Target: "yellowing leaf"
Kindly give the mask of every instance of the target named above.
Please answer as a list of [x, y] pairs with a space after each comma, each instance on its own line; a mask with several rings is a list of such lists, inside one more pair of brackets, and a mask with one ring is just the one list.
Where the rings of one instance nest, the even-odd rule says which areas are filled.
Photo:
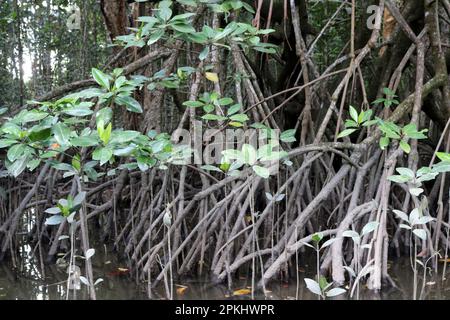
[[236, 296], [246, 295], [251, 294], [251, 290], [247, 289], [239, 289], [241, 290], [237, 290], [233, 292], [233, 295]]
[[181, 288], [177, 288], [176, 291], [178, 295], [182, 295], [184, 294], [188, 287], [179, 287]]
[[217, 73], [206, 72], [205, 75], [208, 80], [215, 83], [219, 82], [219, 79]]

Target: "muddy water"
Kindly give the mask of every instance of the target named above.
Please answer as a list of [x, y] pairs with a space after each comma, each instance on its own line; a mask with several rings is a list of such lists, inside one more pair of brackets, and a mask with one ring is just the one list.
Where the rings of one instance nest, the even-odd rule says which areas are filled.
[[[37, 264], [29, 246], [25, 245], [21, 247], [21, 261], [0, 264], [0, 299], [59, 300], [67, 298], [67, 267], [54, 265], [46, 266], [42, 269], [40, 264]], [[118, 300], [133, 299], [149, 299], [146, 291], [147, 283], [136, 283], [126, 266], [115, 259], [115, 254], [105, 248], [99, 247], [93, 259], [94, 269], [94, 277], [104, 279], [96, 286], [97, 298]], [[216, 285], [206, 279], [184, 279], [174, 281], [174, 299], [250, 299], [250, 295], [232, 296], [236, 290], [251, 288], [251, 276], [242, 276], [233, 280], [233, 286], [230, 291], [226, 285]], [[408, 259], [400, 259], [390, 262], [389, 273], [398, 288], [385, 289], [380, 293], [375, 293], [361, 287], [359, 299], [413, 299], [413, 273]], [[260, 294], [255, 295], [255, 299], [318, 299], [304, 285], [303, 277], [315, 277], [304, 271], [314, 269], [313, 264], [299, 266], [299, 278], [294, 278], [288, 283], [273, 282], [267, 288], [267, 296]], [[418, 295], [422, 299], [450, 299], [450, 270], [447, 271], [447, 280], [442, 281], [442, 263], [438, 274], [428, 274], [424, 283], [422, 271], [419, 278]], [[70, 290], [69, 299], [88, 299], [86, 287], [81, 283], [81, 290], [77, 290], [75, 296]], [[166, 299], [167, 296], [163, 285], [153, 291], [152, 299]], [[344, 294], [336, 299], [349, 299]], [[81, 260], [77, 261], [82, 265]]]

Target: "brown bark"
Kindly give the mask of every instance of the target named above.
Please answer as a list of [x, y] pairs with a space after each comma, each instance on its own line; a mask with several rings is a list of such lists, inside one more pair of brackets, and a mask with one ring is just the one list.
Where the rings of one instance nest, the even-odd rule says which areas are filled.
[[118, 0], [114, 1], [108, 0], [101, 0], [101, 8], [105, 21], [109, 34], [111, 41], [113, 41], [118, 36], [127, 34], [127, 28], [129, 24], [127, 13], [127, 1], [123, 0]]

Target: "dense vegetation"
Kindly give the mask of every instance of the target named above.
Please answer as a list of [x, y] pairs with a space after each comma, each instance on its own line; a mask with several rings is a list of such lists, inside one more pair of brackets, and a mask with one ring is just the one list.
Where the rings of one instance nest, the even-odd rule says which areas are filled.
[[[414, 299], [428, 271], [445, 279], [450, 225], [450, 198], [448, 174], [450, 170], [450, 68], [450, 1], [378, 1], [236, 0], [90, 1], [48, 0], [32, 1], [9, 0], [0, 2], [1, 147], [0, 261], [17, 260], [19, 242], [30, 242], [41, 263], [66, 263], [73, 272], [78, 265], [82, 270], [81, 280], [94, 300], [100, 279], [92, 270], [93, 244], [99, 241], [111, 244], [119, 256], [125, 259], [137, 280], [147, 286], [149, 297], [154, 287], [164, 283], [168, 299], [174, 296], [173, 280], [186, 274], [207, 275], [232, 287], [236, 274], [245, 273], [252, 280], [252, 296], [275, 279], [298, 280], [298, 261], [313, 254], [317, 266], [304, 281], [310, 291], [322, 298], [340, 295], [357, 296], [362, 283], [377, 291], [384, 285], [395, 285], [388, 272], [388, 259], [394, 256], [409, 256], [414, 274]], [[79, 5], [73, 12], [63, 9], [70, 5]], [[21, 233], [32, 222], [25, 239]], [[443, 270], [438, 268], [440, 259], [445, 262]]]

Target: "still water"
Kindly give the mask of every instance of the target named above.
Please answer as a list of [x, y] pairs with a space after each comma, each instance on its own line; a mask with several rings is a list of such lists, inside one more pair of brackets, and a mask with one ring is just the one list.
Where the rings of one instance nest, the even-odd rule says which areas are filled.
[[[0, 300], [14, 300], [18, 299], [35, 300], [59, 300], [66, 299], [67, 290], [67, 267], [52, 265], [41, 268], [40, 264], [36, 264], [29, 247], [25, 245], [21, 247], [22, 259], [13, 266], [11, 262], [0, 264]], [[100, 247], [93, 258], [94, 274], [95, 279], [100, 278], [104, 280], [96, 286], [97, 299], [127, 300], [132, 299], [149, 299], [146, 289], [147, 283], [136, 283], [129, 270], [115, 258], [115, 253]], [[238, 277], [233, 280], [233, 286], [230, 291], [227, 285], [214, 284], [206, 279], [192, 278], [178, 279], [174, 281], [174, 299], [250, 299], [251, 277]], [[382, 299], [413, 299], [413, 273], [408, 259], [400, 259], [394, 261], [390, 261], [389, 272], [397, 287], [383, 290], [379, 293], [371, 292], [362, 285], [359, 298], [375, 300]], [[289, 283], [273, 282], [267, 288], [266, 296], [260, 293], [254, 295], [256, 299], [318, 299], [305, 286], [303, 280], [304, 276], [314, 278], [313, 274], [305, 274], [305, 270], [314, 270], [313, 263], [299, 267], [299, 279], [293, 278]], [[447, 269], [447, 279], [442, 281], [442, 267], [438, 275], [430, 273], [423, 282], [423, 268], [419, 277], [418, 295], [422, 299], [450, 299], [450, 270]], [[86, 287], [81, 283], [81, 290], [77, 290], [75, 296], [70, 292], [69, 299], [88, 299]], [[167, 299], [163, 285], [153, 291], [152, 299]], [[239, 296], [235, 295], [238, 290], [248, 293]], [[335, 299], [349, 299], [345, 294]]]

